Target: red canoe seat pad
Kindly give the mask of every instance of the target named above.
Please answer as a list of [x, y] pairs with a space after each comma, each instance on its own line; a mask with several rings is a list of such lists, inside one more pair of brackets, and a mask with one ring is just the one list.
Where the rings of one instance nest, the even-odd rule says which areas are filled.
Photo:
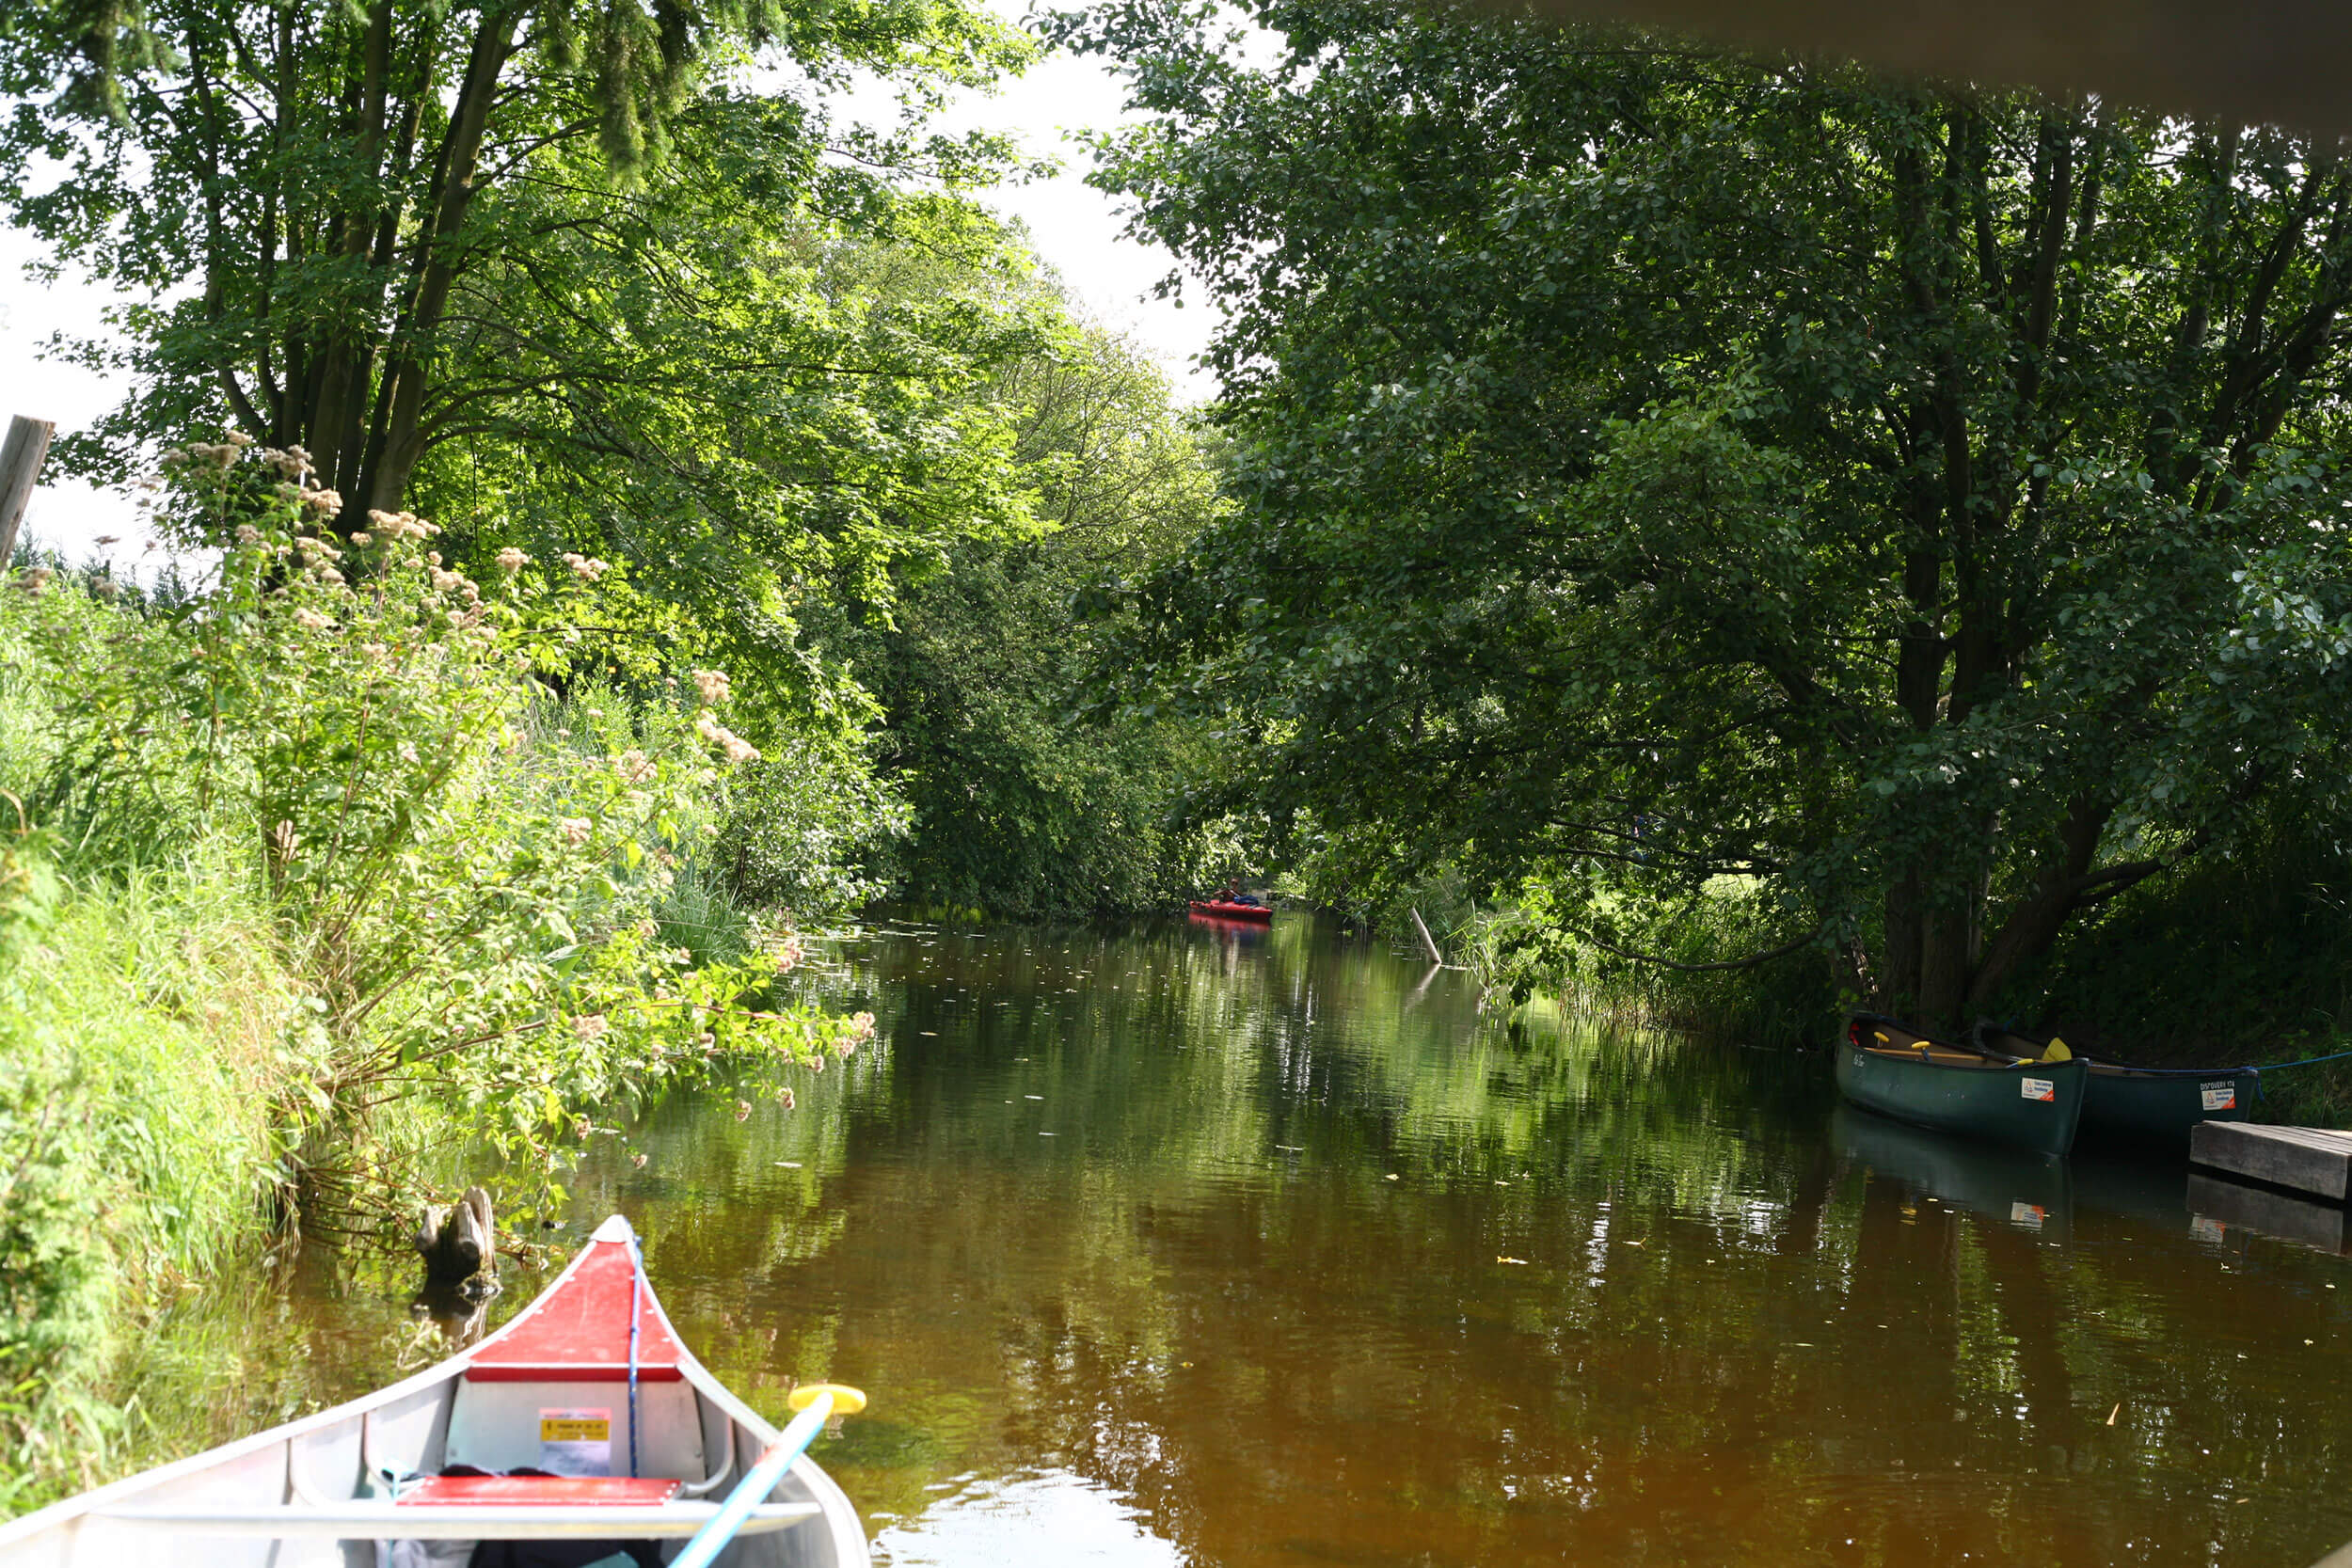
[[676, 1479], [609, 1477], [443, 1476], [429, 1478], [398, 1497], [398, 1505], [555, 1506], [657, 1506], [672, 1501], [683, 1485]]

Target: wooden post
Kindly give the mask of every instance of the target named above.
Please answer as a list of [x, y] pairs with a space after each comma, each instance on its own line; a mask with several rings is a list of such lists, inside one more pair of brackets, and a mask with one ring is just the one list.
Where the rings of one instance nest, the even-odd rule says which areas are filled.
[[1410, 911], [1417, 929], [1434, 964], [1442, 966], [1444, 962], [1441, 952], [1432, 937], [1417, 908], [1412, 908]]
[[0, 570], [5, 570], [12, 559], [22, 518], [36, 486], [55, 431], [54, 422], [36, 420], [21, 415], [12, 417], [4, 445], [0, 445]]

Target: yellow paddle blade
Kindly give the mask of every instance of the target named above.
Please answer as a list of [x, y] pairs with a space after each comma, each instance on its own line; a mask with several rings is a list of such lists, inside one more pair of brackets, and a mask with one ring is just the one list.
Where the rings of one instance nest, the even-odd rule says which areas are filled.
[[2053, 1037], [2042, 1052], [2040, 1060], [2046, 1062], [2055, 1062], [2071, 1060], [2074, 1054], [2061, 1039]]
[[825, 1384], [814, 1384], [801, 1386], [791, 1391], [787, 1402], [789, 1408], [796, 1412], [805, 1411], [821, 1393], [833, 1395], [834, 1415], [854, 1415], [864, 1411], [867, 1402], [866, 1396], [859, 1389], [848, 1386]]

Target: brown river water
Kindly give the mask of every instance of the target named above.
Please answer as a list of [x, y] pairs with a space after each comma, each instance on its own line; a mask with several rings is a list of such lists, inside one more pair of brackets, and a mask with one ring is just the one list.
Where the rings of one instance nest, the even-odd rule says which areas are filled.
[[[766, 1105], [739, 1123], [732, 1093], [677, 1095], [632, 1132], [642, 1169], [609, 1144], [574, 1180], [568, 1237], [616, 1209], [639, 1226], [655, 1286], [686, 1341], [754, 1404], [775, 1416], [793, 1377], [856, 1383], [874, 1402], [816, 1450], [863, 1509], [882, 1563], [946, 1568], [1428, 1568], [1462, 1564], [2306, 1564], [2352, 1536], [2352, 1269], [2337, 1252], [2280, 1238], [2331, 1218], [2255, 1212], [2172, 1164], [2008, 1155], [1835, 1108], [1824, 1057], [1715, 1047], [1482, 1008], [1469, 980], [1287, 914], [1270, 933], [1171, 922], [1114, 929], [874, 927], [831, 945], [832, 985], [881, 1019], [880, 1046], [803, 1083], [793, 1114]], [[280, 1294], [185, 1305], [183, 1430], [206, 1437], [374, 1385], [446, 1349], [409, 1317], [405, 1270], [312, 1256]], [[514, 1274], [492, 1321], [527, 1303], [536, 1279]]]

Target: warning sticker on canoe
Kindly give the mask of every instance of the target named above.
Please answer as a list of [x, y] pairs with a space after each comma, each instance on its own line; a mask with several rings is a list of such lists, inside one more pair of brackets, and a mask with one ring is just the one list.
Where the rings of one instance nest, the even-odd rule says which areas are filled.
[[2046, 1210], [2042, 1206], [2020, 1201], [2012, 1201], [2011, 1217], [2012, 1222], [2032, 1229], [2042, 1229], [2046, 1215]]
[[2201, 1085], [2202, 1109], [2209, 1112], [2235, 1109], [2236, 1103], [2234, 1081], [2217, 1083], [2206, 1083]]
[[2042, 1101], [2055, 1101], [2055, 1084], [2052, 1080], [2029, 1077], [2021, 1080], [2021, 1097], [2027, 1100]]
[[558, 1476], [607, 1476], [611, 1474], [611, 1412], [609, 1408], [575, 1409], [542, 1408], [539, 1413], [541, 1468]]

